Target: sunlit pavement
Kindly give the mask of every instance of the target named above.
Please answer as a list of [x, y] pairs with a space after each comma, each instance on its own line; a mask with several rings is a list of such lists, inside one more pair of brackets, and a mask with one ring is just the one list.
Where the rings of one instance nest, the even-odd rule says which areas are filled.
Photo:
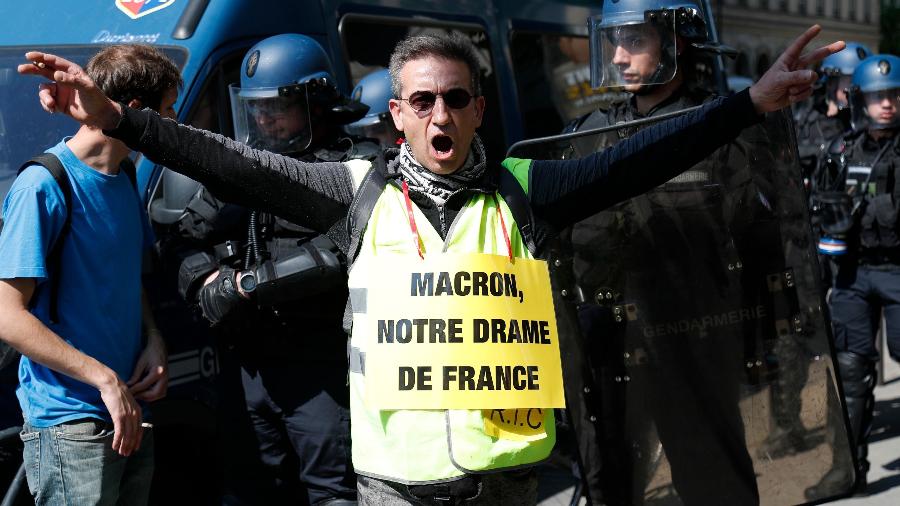
[[856, 497], [835, 501], [829, 504], [855, 505], [894, 506], [900, 504], [900, 366], [888, 359], [885, 369], [886, 384], [876, 388], [876, 404], [872, 435], [870, 439], [870, 456], [871, 468], [868, 474], [867, 496]]
[[[885, 370], [886, 383], [876, 388], [876, 404], [872, 435], [870, 439], [870, 456], [871, 468], [868, 474], [867, 496], [837, 500], [827, 504], [845, 505], [900, 506], [900, 366], [887, 359]], [[574, 479], [571, 474], [557, 467], [544, 466], [541, 470], [541, 478], [539, 490], [539, 506], [568, 506], [571, 502], [574, 489]]]

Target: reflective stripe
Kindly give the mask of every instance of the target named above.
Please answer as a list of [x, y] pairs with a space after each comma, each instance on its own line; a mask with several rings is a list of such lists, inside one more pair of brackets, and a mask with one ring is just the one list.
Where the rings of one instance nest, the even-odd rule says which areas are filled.
[[350, 350], [349, 359], [349, 371], [353, 373], [365, 374], [365, 352], [360, 351], [360, 349], [356, 347], [351, 346]]
[[353, 313], [363, 314], [367, 312], [367, 288], [350, 288], [349, 291], [350, 300]]

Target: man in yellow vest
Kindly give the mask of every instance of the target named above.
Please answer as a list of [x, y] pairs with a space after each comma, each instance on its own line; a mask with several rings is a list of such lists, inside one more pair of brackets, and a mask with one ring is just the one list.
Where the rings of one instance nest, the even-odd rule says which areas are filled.
[[[85, 124], [96, 126], [153, 160], [203, 183], [219, 199], [270, 212], [329, 235], [348, 257], [350, 297], [345, 324], [352, 329], [350, 363], [353, 462], [359, 477], [360, 504], [535, 504], [538, 483], [533, 466], [548, 456], [556, 440], [552, 407], [563, 407], [560, 366], [546, 264], [535, 259], [553, 232], [613, 204], [653, 188], [698, 162], [765, 114], [807, 97], [817, 76], [806, 68], [844, 46], [840, 41], [801, 56], [801, 51], [820, 30], [815, 26], [797, 39], [754, 86], [730, 98], [714, 100], [697, 111], [645, 130], [615, 146], [582, 159], [559, 161], [511, 159], [491, 164], [475, 131], [480, 126], [485, 106], [475, 53], [466, 39], [419, 35], [400, 42], [392, 55], [390, 66], [394, 96], [389, 105], [396, 128], [405, 133], [405, 143], [372, 162], [307, 163], [251, 148], [221, 136], [168, 121], [149, 111], [137, 111], [108, 100], [77, 65], [47, 53], [29, 52], [18, 71], [56, 80], [41, 87], [40, 99], [45, 110], [64, 113]], [[267, 273], [246, 271], [216, 282], [222, 297], [253, 297], [256, 285], [266, 282]]]

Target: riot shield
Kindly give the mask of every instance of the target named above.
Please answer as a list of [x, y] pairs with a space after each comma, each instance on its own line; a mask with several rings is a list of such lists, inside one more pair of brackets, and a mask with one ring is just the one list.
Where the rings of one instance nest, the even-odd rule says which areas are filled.
[[[565, 230], [547, 253], [555, 288], [569, 420], [574, 428], [583, 474], [593, 503], [614, 505], [671, 504], [787, 505], [826, 500], [818, 481], [833, 468], [846, 471], [846, 482], [836, 488], [849, 492], [854, 478], [852, 456], [833, 355], [833, 346], [790, 117], [777, 112], [686, 172], [650, 192], [612, 207]], [[536, 159], [576, 158], [610, 145], [644, 126], [645, 121], [514, 145], [508, 156]]]

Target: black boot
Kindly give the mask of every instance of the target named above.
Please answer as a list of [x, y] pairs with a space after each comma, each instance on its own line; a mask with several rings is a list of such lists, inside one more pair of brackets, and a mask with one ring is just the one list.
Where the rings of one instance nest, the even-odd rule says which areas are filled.
[[[856, 458], [856, 468], [852, 469], [848, 466], [839, 466], [834, 463], [832, 468], [817, 484], [805, 490], [805, 495], [808, 500], [822, 499], [846, 492], [854, 481], [854, 471], [856, 476], [852, 491], [854, 495], [864, 495], [867, 484], [866, 474], [869, 468], [867, 442], [871, 430], [874, 407], [875, 365], [866, 357], [850, 352], [838, 352], [837, 360], [843, 388], [845, 406], [850, 424], [850, 436]], [[832, 448], [836, 447], [833, 440]]]

